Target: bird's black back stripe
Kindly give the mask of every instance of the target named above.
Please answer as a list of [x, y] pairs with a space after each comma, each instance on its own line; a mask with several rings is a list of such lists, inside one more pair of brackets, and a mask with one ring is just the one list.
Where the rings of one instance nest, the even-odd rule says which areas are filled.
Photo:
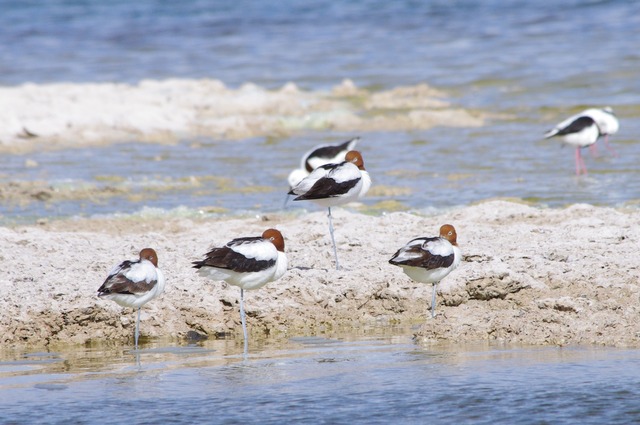
[[581, 116], [575, 120], [568, 126], [560, 130], [556, 135], [565, 135], [570, 134], [577, 133], [590, 126], [594, 125], [595, 121], [591, 117], [585, 116]]
[[349, 180], [339, 183], [337, 183], [334, 179], [325, 177], [317, 181], [306, 193], [301, 195], [294, 199], [294, 201], [303, 200], [324, 199], [339, 196], [345, 194], [354, 187], [355, 187], [360, 180], [360, 178]]
[[[446, 268], [451, 266], [454, 261], [454, 255], [453, 253], [447, 256], [433, 255], [422, 251], [422, 255], [418, 257], [413, 258], [402, 261], [396, 261], [397, 252], [389, 262], [391, 264], [400, 266], [402, 265], [423, 268], [429, 270], [440, 268]], [[420, 248], [416, 247], [416, 252]], [[410, 251], [414, 251], [413, 247]]]
[[139, 294], [149, 292], [157, 284], [157, 280], [149, 281], [151, 282], [143, 281], [135, 282], [118, 273], [118, 274], [108, 277], [103, 284], [98, 290], [98, 295], [101, 296], [113, 294]]
[[244, 273], [259, 272], [274, 266], [276, 262], [276, 259], [266, 260], [257, 260], [252, 258], [248, 258], [226, 246], [219, 248], [215, 248], [207, 254], [204, 260], [193, 262], [194, 268], [199, 269], [203, 267], [212, 267], [229, 270], [240, 273]]
[[323, 146], [316, 149], [309, 154], [305, 162], [305, 167], [308, 172], [312, 172], [314, 170], [309, 163], [309, 158], [314, 157], [324, 158], [328, 159], [333, 158], [337, 155], [343, 150], [347, 150], [349, 145], [354, 140], [349, 140], [339, 145], [333, 146]]
[[[410, 241], [409, 244], [415, 241], [420, 241], [423, 243], [417, 244], [413, 244], [408, 248], [400, 248], [389, 261], [390, 264], [401, 266], [401, 265], [424, 268], [429, 270], [444, 267], [444, 268], [449, 267], [453, 264], [455, 258], [454, 253], [447, 256], [434, 255], [427, 251], [423, 247], [430, 242], [434, 242], [440, 239], [439, 237], [430, 237], [426, 238], [417, 238]], [[406, 259], [401, 261], [397, 260], [400, 255], [407, 252], [416, 254], [413, 258]]]
[[246, 237], [238, 238], [234, 239], [226, 244], [226, 246], [231, 247], [241, 245], [247, 243], [253, 243], [264, 239], [260, 236], [256, 236], [258, 237]]

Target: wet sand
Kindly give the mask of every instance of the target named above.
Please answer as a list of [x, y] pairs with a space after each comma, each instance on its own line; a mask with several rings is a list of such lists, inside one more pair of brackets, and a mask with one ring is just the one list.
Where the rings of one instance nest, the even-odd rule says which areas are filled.
[[[253, 338], [272, 336], [323, 335], [338, 330], [384, 325], [416, 325], [416, 338], [420, 343], [490, 341], [548, 345], [587, 344], [614, 346], [640, 346], [638, 250], [640, 211], [576, 205], [563, 209], [545, 209], [497, 199], [427, 217], [399, 211], [377, 217], [339, 208], [334, 213], [339, 256], [345, 270], [335, 271], [325, 212], [315, 209], [304, 215], [285, 214], [246, 218], [204, 219], [167, 218], [143, 221], [139, 218], [87, 219], [44, 222], [39, 225], [0, 229], [1, 249], [0, 333], [4, 346], [34, 346], [63, 343], [80, 344], [96, 341], [131, 342], [135, 323], [133, 311], [96, 297], [96, 291], [113, 265], [125, 259], [134, 259], [142, 247], [155, 247], [168, 282], [165, 294], [143, 307], [141, 330], [142, 337], [214, 337], [229, 333], [241, 337], [239, 318], [239, 288], [198, 277], [190, 263], [201, 258], [210, 246], [222, 244], [235, 237], [258, 235], [267, 227], [276, 227], [284, 234], [290, 267], [283, 278], [246, 295], [249, 330]], [[434, 235], [443, 222], [455, 225], [464, 260], [442, 283], [435, 320], [428, 315], [432, 287], [412, 282], [400, 269], [387, 263], [395, 250], [414, 237]]]

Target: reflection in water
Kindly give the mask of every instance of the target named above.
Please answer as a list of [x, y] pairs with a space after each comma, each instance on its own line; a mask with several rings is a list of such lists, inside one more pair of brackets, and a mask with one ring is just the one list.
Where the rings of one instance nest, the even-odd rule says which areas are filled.
[[[90, 347], [83, 350], [74, 349], [38, 356], [23, 356], [0, 363], [0, 418], [5, 422], [32, 423], [48, 416], [62, 422], [86, 421], [88, 413], [100, 406], [100, 416], [112, 422], [150, 422], [169, 416], [172, 423], [217, 422], [262, 422], [389, 423], [401, 419], [406, 423], [462, 423], [631, 423], [640, 420], [637, 400], [640, 395], [640, 372], [635, 366], [640, 359], [640, 350], [507, 346], [483, 344], [461, 346], [452, 344], [419, 346], [412, 343], [409, 330], [396, 330], [393, 336], [310, 338], [294, 338], [288, 341], [263, 341], [262, 348], [243, 360], [241, 347], [223, 340], [183, 346], [170, 342], [151, 342], [136, 353], [113, 347]], [[66, 372], [59, 369], [62, 363], [68, 364]]]

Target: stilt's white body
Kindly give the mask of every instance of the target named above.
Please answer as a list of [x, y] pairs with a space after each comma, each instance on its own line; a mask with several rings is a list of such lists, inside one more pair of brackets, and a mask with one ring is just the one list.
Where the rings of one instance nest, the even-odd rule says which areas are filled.
[[586, 116], [578, 116], [574, 119], [568, 119], [558, 124], [557, 126], [545, 133], [545, 138], [558, 137], [564, 142], [572, 146], [579, 147], [586, 147], [595, 143], [600, 135], [600, 131], [595, 121], [591, 117], [591, 124], [587, 126], [583, 126], [575, 129], [576, 130], [569, 130], [577, 120]]
[[601, 132], [596, 122], [592, 117], [585, 115], [581, 115], [572, 117], [560, 123], [550, 130], [545, 133], [545, 138], [558, 137], [564, 142], [576, 148], [575, 158], [576, 172], [577, 176], [582, 173], [587, 174], [586, 166], [580, 153], [580, 149], [589, 146], [594, 145], [600, 136]]
[[603, 108], [589, 108], [574, 116], [574, 119], [581, 115], [590, 116], [596, 123], [602, 136], [615, 135], [619, 130], [619, 121], [613, 112], [612, 108], [608, 107]]

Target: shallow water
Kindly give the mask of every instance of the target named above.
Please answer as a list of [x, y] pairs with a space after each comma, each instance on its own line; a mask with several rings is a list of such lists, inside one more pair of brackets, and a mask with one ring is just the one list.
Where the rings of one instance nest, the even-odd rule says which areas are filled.
[[150, 341], [135, 355], [123, 347], [97, 347], [70, 351], [3, 354], [0, 364], [0, 421], [6, 423], [147, 423], [161, 420], [165, 423], [398, 423], [488, 423], [522, 424], [545, 423], [633, 423], [640, 420], [640, 373], [636, 365], [640, 358], [640, 351], [620, 349], [494, 346], [486, 345], [455, 346], [445, 345], [421, 346], [414, 344], [406, 330], [397, 334], [365, 337], [301, 337], [279, 342], [263, 341], [245, 360], [240, 354], [241, 346], [233, 341], [206, 341], [197, 345], [180, 345], [170, 342]]
[[[349, 77], [359, 86], [377, 90], [425, 82], [448, 91], [455, 106], [477, 109], [494, 115], [482, 129], [437, 128], [429, 130], [349, 134], [326, 131], [283, 138], [258, 138], [240, 141], [185, 140], [171, 147], [131, 142], [107, 148], [83, 148], [23, 155], [0, 155], [0, 181], [42, 181], [57, 189], [114, 188], [122, 193], [107, 199], [85, 195], [79, 199], [49, 202], [29, 198], [0, 205], [2, 223], [31, 222], [38, 217], [130, 213], [151, 207], [189, 215], [201, 209], [227, 214], [271, 212], [282, 208], [288, 171], [299, 164], [300, 155], [318, 143], [337, 142], [359, 135], [366, 165], [378, 190], [363, 201], [375, 211], [394, 209], [436, 210], [496, 197], [511, 197], [553, 207], [579, 202], [614, 206], [639, 204], [640, 178], [638, 169], [640, 121], [640, 6], [639, 2], [575, 0], [567, 2], [486, 1], [378, 2], [363, 0], [344, 4], [324, 1], [280, 2], [277, 6], [242, 0], [235, 3], [198, 1], [188, 3], [59, 1], [42, 6], [26, 2], [1, 2], [0, 44], [6, 47], [0, 66], [0, 84], [101, 81], [136, 82], [144, 78], [216, 78], [233, 87], [249, 81], [274, 89], [291, 80], [305, 89], [323, 90]], [[546, 129], [583, 107], [613, 105], [621, 121], [621, 131], [610, 140], [619, 156], [612, 155], [600, 144], [597, 158], [584, 152], [590, 175], [579, 178], [574, 177], [573, 149], [540, 138]]]
[[[317, 134], [306, 137], [294, 137], [277, 141], [256, 139], [233, 142], [204, 141], [194, 144], [187, 141], [172, 146], [129, 143], [114, 147], [92, 148], [0, 156], [0, 162], [8, 180], [38, 181], [54, 190], [69, 193], [82, 189], [88, 189], [86, 196], [56, 201], [39, 201], [31, 197], [20, 203], [7, 202], [0, 206], [0, 218], [4, 215], [4, 222], [29, 222], [44, 216], [61, 217], [118, 213], [151, 212], [188, 215], [204, 212], [227, 214], [258, 214], [279, 211], [284, 208], [287, 189], [286, 176], [299, 162], [299, 152], [328, 139]], [[502, 140], [524, 130], [513, 128], [508, 133], [496, 134], [504, 127], [514, 127], [507, 123], [476, 129], [435, 129], [423, 132], [363, 134], [359, 146], [365, 157], [365, 164], [374, 182], [372, 192], [363, 200], [366, 209], [376, 212], [410, 209], [425, 212], [460, 206], [495, 197], [523, 199], [534, 204], [555, 207], [581, 202], [608, 206], [635, 205], [640, 199], [640, 172], [634, 155], [613, 157], [600, 145], [597, 157], [586, 156], [590, 175], [577, 177], [573, 173], [573, 148], [528, 139], [523, 133], [521, 141], [510, 142]], [[290, 202], [285, 206], [287, 210], [316, 209], [313, 204]], [[640, 156], [640, 143], [617, 148], [637, 151]], [[92, 191], [108, 193], [106, 198], [92, 197]], [[37, 161], [38, 167], [24, 167], [26, 160]], [[335, 136], [336, 141], [348, 138]]]

